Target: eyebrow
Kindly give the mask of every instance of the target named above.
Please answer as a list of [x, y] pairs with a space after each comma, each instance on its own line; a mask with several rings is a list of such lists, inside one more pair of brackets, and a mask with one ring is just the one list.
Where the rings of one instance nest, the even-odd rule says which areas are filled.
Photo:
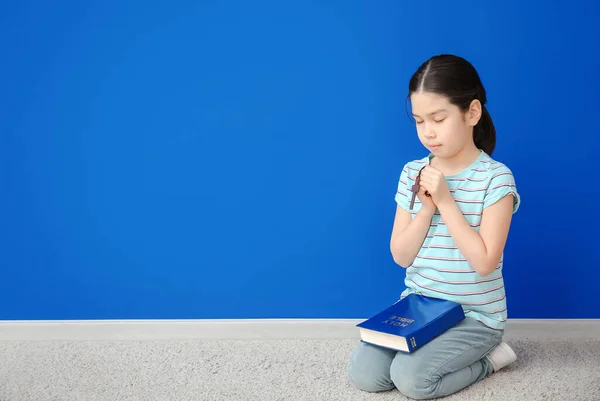
[[[438, 109], [428, 114], [429, 115], [431, 116], [441, 112], [445, 112], [448, 110], [441, 108], [443, 109]], [[413, 113], [411, 114], [415, 117], [417, 117], [419, 116]]]

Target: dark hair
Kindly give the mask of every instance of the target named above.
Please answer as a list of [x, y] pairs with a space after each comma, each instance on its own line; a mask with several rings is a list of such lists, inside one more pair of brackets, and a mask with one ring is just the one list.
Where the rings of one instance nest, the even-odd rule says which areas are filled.
[[434, 56], [422, 64], [410, 79], [408, 97], [418, 91], [432, 92], [447, 97], [451, 103], [457, 106], [464, 112], [468, 110], [472, 101], [476, 99], [482, 103], [482, 115], [478, 123], [474, 128], [473, 133], [474, 142], [477, 148], [482, 150], [489, 155], [493, 153], [496, 143], [496, 135], [495, 128], [490, 115], [485, 105], [487, 101], [485, 90], [478, 74], [473, 65], [463, 58], [448, 54]]

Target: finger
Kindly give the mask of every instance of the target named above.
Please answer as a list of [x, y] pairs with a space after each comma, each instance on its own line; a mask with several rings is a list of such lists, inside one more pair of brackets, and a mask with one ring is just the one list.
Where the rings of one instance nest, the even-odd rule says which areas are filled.
[[423, 185], [423, 184], [433, 186], [434, 178], [431, 177], [427, 175], [423, 175], [425, 176], [421, 176], [420, 180], [420, 184]]
[[434, 174], [441, 174], [441, 171], [434, 167], [430, 165], [427, 165], [424, 169]]
[[425, 167], [421, 172], [421, 180], [424, 180], [422, 179], [427, 178], [431, 180], [435, 175], [435, 173], [427, 169], [427, 167]]
[[441, 178], [437, 173], [433, 173], [430, 171], [425, 172], [425, 170], [421, 175], [421, 182], [425, 181], [426, 182], [433, 186], [437, 185], [440, 182]]
[[440, 177], [443, 175], [440, 171], [435, 168], [430, 166], [426, 166], [422, 171], [422, 174], [425, 174], [426, 176], [433, 177]]

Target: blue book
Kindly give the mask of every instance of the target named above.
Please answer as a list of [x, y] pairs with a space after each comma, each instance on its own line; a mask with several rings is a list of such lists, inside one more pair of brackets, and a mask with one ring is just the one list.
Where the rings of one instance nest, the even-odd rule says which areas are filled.
[[411, 353], [462, 321], [465, 317], [463, 308], [459, 303], [415, 294], [410, 294], [381, 312], [357, 325], [360, 329], [361, 341], [402, 352]]

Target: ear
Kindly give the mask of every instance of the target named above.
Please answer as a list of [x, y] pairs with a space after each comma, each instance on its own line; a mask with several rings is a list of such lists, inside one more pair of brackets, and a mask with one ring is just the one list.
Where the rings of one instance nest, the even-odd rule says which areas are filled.
[[466, 120], [469, 126], [475, 126], [480, 120], [482, 116], [482, 105], [480, 101], [476, 99], [474, 99], [471, 103], [468, 110], [467, 111], [466, 116]]

